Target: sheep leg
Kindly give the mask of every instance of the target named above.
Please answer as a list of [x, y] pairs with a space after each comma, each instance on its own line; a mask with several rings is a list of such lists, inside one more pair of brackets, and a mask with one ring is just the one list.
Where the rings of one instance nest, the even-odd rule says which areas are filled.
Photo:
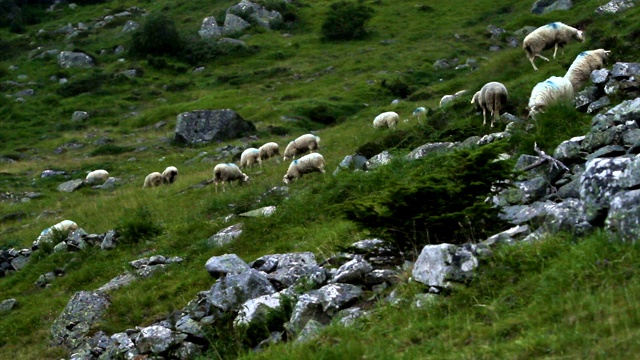
[[[539, 54], [536, 54], [535, 57], [538, 57], [548, 62], [549, 60], [549, 59]], [[554, 59], [555, 57], [555, 52], [554, 54]]]
[[530, 58], [529, 60], [533, 67], [536, 72], [539, 69], [535, 66], [534, 61], [535, 56], [534, 58]]
[[483, 126], [487, 125], [486, 124], [486, 110], [483, 106]]

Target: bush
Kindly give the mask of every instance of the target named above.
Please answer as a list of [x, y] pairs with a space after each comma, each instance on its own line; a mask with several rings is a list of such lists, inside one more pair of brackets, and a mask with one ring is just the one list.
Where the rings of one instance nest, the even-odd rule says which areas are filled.
[[361, 38], [368, 34], [365, 29], [365, 24], [373, 17], [373, 9], [359, 2], [343, 1], [339, 1], [330, 5], [330, 10], [322, 25], [321, 31], [323, 36], [329, 40], [348, 40]]
[[135, 147], [129, 146], [121, 146], [110, 144], [106, 144], [100, 146], [96, 149], [91, 152], [89, 156], [110, 155], [117, 155], [121, 154], [135, 150]]
[[147, 207], [140, 207], [132, 214], [128, 214], [120, 220], [120, 224], [117, 228], [119, 242], [126, 244], [132, 244], [151, 239], [156, 236], [162, 233], [162, 227], [159, 223], [155, 222], [150, 211]]
[[[354, 222], [362, 229], [367, 229], [375, 236], [379, 236], [395, 243], [400, 249], [415, 250], [427, 244], [442, 243], [464, 243], [479, 237], [484, 237], [505, 229], [505, 223], [498, 218], [499, 209], [484, 200], [497, 190], [494, 186], [499, 182], [510, 178], [512, 164], [507, 161], [494, 161], [505, 149], [505, 144], [495, 143], [472, 150], [468, 149], [457, 151], [452, 154], [412, 161], [412, 174], [403, 174], [411, 180], [389, 185], [380, 193], [368, 195], [343, 204], [339, 208], [344, 217]], [[438, 167], [430, 166], [429, 161], [437, 161]]]
[[142, 26], [137, 30], [133, 32], [131, 39], [130, 51], [133, 55], [143, 57], [150, 55], [167, 55], [176, 56], [183, 49], [182, 41], [173, 20], [167, 16], [161, 13], [156, 13], [148, 16]]

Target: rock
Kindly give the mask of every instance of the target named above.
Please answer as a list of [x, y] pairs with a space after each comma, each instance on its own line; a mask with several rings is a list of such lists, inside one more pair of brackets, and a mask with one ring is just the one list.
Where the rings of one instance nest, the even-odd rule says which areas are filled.
[[84, 53], [78, 52], [62, 51], [58, 56], [57, 61], [60, 67], [65, 68], [91, 68], [95, 66], [94, 60], [88, 55]]
[[207, 18], [203, 19], [201, 27], [198, 32], [201, 38], [206, 39], [213, 38], [217, 38], [222, 36], [222, 27], [219, 27], [215, 19], [216, 18], [212, 16]]
[[602, 109], [610, 105], [612, 103], [611, 102], [609, 98], [610, 97], [604, 96], [599, 99], [589, 104], [589, 105], [587, 109], [587, 113], [589, 114], [597, 112]]
[[235, 15], [231, 14], [226, 14], [222, 34], [226, 36], [235, 35], [240, 33], [251, 26], [250, 23]]
[[56, 320], [54, 320], [51, 330], [52, 342], [56, 346], [61, 345], [70, 350], [74, 350], [84, 343], [91, 330], [92, 325], [101, 320], [106, 311], [110, 303], [108, 296], [100, 292], [81, 291], [74, 294], [72, 298], [67, 304], [65, 308]]
[[440, 142], [438, 143], [429, 143], [418, 147], [411, 151], [406, 157], [406, 158], [410, 160], [414, 160], [422, 158], [429, 154], [443, 152], [452, 150], [458, 143], [446, 142]]
[[235, 254], [226, 254], [219, 256], [215, 256], [208, 259], [205, 265], [205, 268], [212, 277], [217, 278], [224, 275], [231, 274], [237, 274], [241, 273], [250, 269], [249, 265], [241, 259]]
[[121, 32], [124, 33], [132, 32], [133, 31], [137, 30], [140, 26], [139, 24], [131, 20], [127, 20], [127, 21], [123, 27]]
[[358, 170], [365, 170], [365, 165], [367, 161], [366, 157], [357, 154], [355, 155], [348, 155], [342, 160], [333, 173], [334, 176], [338, 174], [342, 170], [349, 170], [353, 171]]
[[573, 5], [571, 0], [555, 0], [557, 1], [549, 0], [539, 0], [533, 3], [531, 10], [531, 13], [536, 14], [546, 14], [553, 11], [560, 10], [567, 10], [571, 9]]
[[184, 334], [180, 335], [175, 333], [171, 330], [163, 326], [158, 325], [154, 325], [141, 329], [135, 339], [136, 347], [139, 353], [143, 354], [147, 353], [156, 354], [162, 354], [188, 337]]
[[365, 165], [365, 168], [367, 171], [375, 169], [383, 165], [386, 165], [391, 162], [392, 156], [389, 152], [385, 150], [381, 153], [374, 156], [367, 161]]
[[590, 79], [593, 84], [600, 85], [605, 84], [609, 79], [610, 74], [609, 70], [605, 69], [598, 69], [591, 72]]
[[206, 294], [206, 303], [218, 309], [223, 312], [239, 310], [244, 302], [250, 299], [254, 299], [260, 296], [276, 293], [275, 289], [264, 274], [253, 269], [250, 269], [239, 274], [229, 274], [219, 279]]
[[0, 315], [3, 314], [7, 313], [14, 309], [17, 305], [18, 303], [16, 299], [10, 298], [11, 299], [7, 299], [0, 302]]
[[335, 275], [330, 282], [333, 283], [349, 283], [360, 284], [364, 282], [365, 275], [373, 270], [373, 267], [365, 260], [363, 256], [359, 255], [352, 260], [339, 267]]
[[612, 0], [606, 4], [599, 7], [594, 11], [598, 14], [603, 14], [608, 13], [613, 14], [621, 12], [626, 10], [634, 6], [635, 6], [635, 0]]
[[282, 308], [282, 302], [284, 295], [283, 291], [277, 293], [264, 295], [247, 301], [242, 305], [238, 314], [234, 321], [234, 326], [259, 325], [266, 325], [268, 319], [267, 316], [275, 310], [278, 310]]
[[623, 187], [625, 179], [623, 175], [625, 170], [632, 160], [627, 158], [597, 158], [588, 162], [584, 173], [581, 178], [580, 191], [580, 198], [584, 201], [585, 213], [589, 222], [593, 221], [605, 214], [614, 195], [621, 191]]
[[252, 123], [245, 120], [233, 110], [227, 109], [223, 110], [200, 110], [178, 114], [174, 137], [177, 142], [194, 145], [208, 143], [218, 140], [223, 140], [234, 139], [244, 135], [245, 133], [255, 131], [255, 127]]
[[68, 192], [70, 193], [80, 188], [84, 185], [84, 181], [81, 179], [74, 179], [76, 180], [71, 180], [63, 183], [58, 186], [57, 190], [61, 192]]
[[207, 240], [207, 245], [210, 247], [222, 246], [227, 244], [231, 242], [242, 234], [242, 223], [238, 223], [224, 229], [213, 235]]
[[452, 282], [464, 282], [470, 279], [478, 265], [478, 260], [475, 253], [475, 245], [463, 246], [465, 247], [449, 244], [439, 244], [437, 245], [428, 245], [423, 248], [415, 264], [412, 272], [413, 280], [417, 281], [426, 285], [441, 288], [447, 288], [452, 286]]
[[636, 243], [640, 237], [640, 217], [637, 216], [640, 212], [640, 190], [633, 190], [618, 193], [611, 199], [609, 212], [605, 222], [605, 229], [616, 239], [625, 242]]
[[266, 206], [268, 207], [264, 207], [239, 214], [239, 216], [244, 217], [266, 217], [271, 216], [274, 212], [275, 214], [276, 207], [274, 206]]
[[89, 115], [87, 112], [83, 111], [75, 111], [72, 115], [71, 121], [72, 120], [74, 122], [82, 122], [86, 121], [89, 117]]

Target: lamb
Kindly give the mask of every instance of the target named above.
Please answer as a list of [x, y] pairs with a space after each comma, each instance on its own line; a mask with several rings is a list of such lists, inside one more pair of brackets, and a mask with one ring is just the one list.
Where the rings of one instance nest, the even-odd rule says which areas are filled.
[[268, 142], [258, 148], [261, 160], [267, 160], [278, 155], [280, 155], [279, 146], [277, 143], [273, 142]]
[[564, 77], [553, 76], [543, 82], [538, 83], [532, 90], [528, 105], [528, 107], [530, 116], [534, 117], [538, 112], [542, 112], [546, 107], [558, 101], [573, 99], [574, 94], [573, 87], [570, 81]]
[[581, 52], [576, 58], [568, 70], [564, 77], [568, 79], [571, 83], [575, 92], [578, 92], [580, 89], [590, 77], [591, 73], [595, 70], [602, 68], [611, 51], [600, 49]]
[[261, 168], [262, 166], [262, 160], [258, 149], [252, 147], [243, 151], [241, 155], [240, 163], [240, 167], [244, 168], [247, 167], [251, 167], [254, 163], [258, 163]]
[[97, 170], [95, 170], [88, 173], [86, 177], [85, 181], [87, 184], [91, 184], [104, 183], [109, 178], [109, 174], [108, 171], [101, 169]]
[[555, 22], [540, 27], [533, 31], [524, 38], [523, 43], [523, 48], [526, 52], [529, 60], [536, 71], [538, 70], [534, 63], [535, 57], [539, 57], [545, 61], [549, 61], [549, 59], [541, 55], [541, 52], [554, 46], [554, 52], [553, 57], [555, 60], [558, 47], [562, 48], [564, 53], [563, 47], [572, 39], [583, 42], [584, 38], [583, 32], [561, 22]]
[[144, 181], [143, 188], [154, 187], [156, 187], [161, 185], [165, 182], [163, 175], [159, 172], [153, 172], [146, 176], [146, 177]]
[[494, 122], [500, 115], [500, 111], [507, 100], [508, 94], [506, 87], [502, 83], [496, 82], [489, 82], [482, 87], [480, 91], [476, 92], [472, 98], [471, 103], [474, 104], [482, 109], [483, 117], [483, 126], [486, 126], [486, 112], [489, 111], [492, 118], [490, 127], [494, 127]]
[[166, 184], [170, 184], [174, 183], [177, 178], [178, 174], [178, 170], [177, 168], [173, 166], [169, 166], [164, 170], [162, 174], [163, 178], [163, 183]]
[[213, 180], [217, 194], [218, 188], [218, 184], [222, 182], [223, 189], [223, 193], [225, 190], [225, 182], [238, 181], [239, 183], [243, 183], [249, 181], [249, 176], [242, 172], [238, 166], [232, 163], [222, 163], [215, 166], [213, 172]]
[[294, 158], [298, 155], [302, 154], [308, 151], [312, 152], [319, 149], [320, 138], [312, 134], [306, 134], [297, 138], [289, 143], [285, 149], [283, 159], [285, 161], [289, 158]]
[[399, 116], [396, 112], [391, 111], [387, 112], [384, 112], [375, 117], [373, 121], [373, 128], [380, 128], [387, 127], [391, 129], [395, 128], [399, 120]]
[[286, 173], [283, 178], [283, 183], [288, 184], [298, 178], [300, 178], [305, 174], [314, 172], [318, 172], [325, 173], [324, 167], [325, 163], [324, 157], [318, 153], [313, 153], [306, 155], [297, 160], [292, 161]]

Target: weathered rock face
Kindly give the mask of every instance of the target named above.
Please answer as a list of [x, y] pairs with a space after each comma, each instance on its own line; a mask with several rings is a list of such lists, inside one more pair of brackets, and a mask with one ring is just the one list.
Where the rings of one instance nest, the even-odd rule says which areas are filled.
[[85, 342], [93, 324], [97, 321], [101, 319], [110, 303], [108, 296], [100, 292], [81, 291], [75, 294], [69, 302], [61, 314], [54, 322], [51, 329], [52, 341], [53, 345], [62, 345], [71, 350], [78, 348]]
[[223, 110], [200, 110], [178, 114], [174, 137], [177, 142], [193, 145], [209, 143], [213, 141], [233, 139], [237, 138], [245, 134], [256, 130], [254, 124], [245, 120], [233, 110], [227, 109]]
[[478, 248], [474, 245], [462, 247], [450, 244], [426, 245], [419, 256], [414, 266], [412, 273], [413, 279], [428, 286], [439, 288], [450, 288], [453, 282], [464, 282], [470, 279], [478, 265]]
[[58, 56], [57, 60], [59, 65], [63, 68], [91, 68], [95, 66], [93, 59], [88, 54], [78, 52], [62, 51]]
[[571, 0], [538, 0], [533, 4], [531, 9], [531, 13], [536, 14], [545, 14], [553, 11], [560, 10], [569, 10], [573, 5]]

